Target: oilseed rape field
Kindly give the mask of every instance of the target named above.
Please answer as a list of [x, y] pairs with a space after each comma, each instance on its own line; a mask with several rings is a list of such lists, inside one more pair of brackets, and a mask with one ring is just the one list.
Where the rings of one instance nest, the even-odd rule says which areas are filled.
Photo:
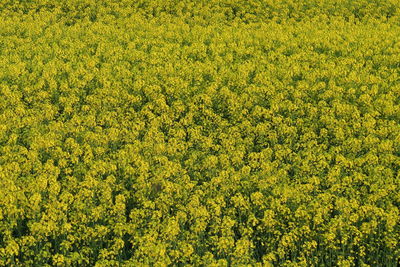
[[317, 266], [400, 266], [400, 0], [135, 0], [1, 0], [0, 5], [0, 266]]

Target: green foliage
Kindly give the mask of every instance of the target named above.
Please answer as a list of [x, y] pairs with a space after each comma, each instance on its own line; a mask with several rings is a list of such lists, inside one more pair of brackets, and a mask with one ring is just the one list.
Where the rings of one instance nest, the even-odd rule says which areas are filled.
[[0, 1], [0, 266], [398, 266], [400, 257], [400, 12], [400, 2], [371, 0], [187, 1], [46, 0], [14, 1]]

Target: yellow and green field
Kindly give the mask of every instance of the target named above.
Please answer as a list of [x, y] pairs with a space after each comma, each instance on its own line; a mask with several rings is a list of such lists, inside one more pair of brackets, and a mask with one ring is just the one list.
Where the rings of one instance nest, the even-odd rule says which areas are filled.
[[369, 266], [400, 266], [400, 1], [395, 0], [99, 0], [0, 0], [0, 266]]

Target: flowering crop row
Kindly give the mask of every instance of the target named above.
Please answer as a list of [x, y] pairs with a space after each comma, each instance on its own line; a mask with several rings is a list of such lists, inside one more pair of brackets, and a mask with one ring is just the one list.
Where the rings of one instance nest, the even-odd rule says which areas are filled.
[[188, 1], [46, 0], [12, 1], [0, 1], [0, 266], [398, 266], [400, 255], [400, 2], [371, 0]]

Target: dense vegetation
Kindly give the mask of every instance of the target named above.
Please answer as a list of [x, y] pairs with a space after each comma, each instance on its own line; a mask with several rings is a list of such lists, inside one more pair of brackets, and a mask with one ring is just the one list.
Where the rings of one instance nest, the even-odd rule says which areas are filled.
[[367, 266], [397, 266], [400, 255], [400, 2], [396, 0], [262, 0], [240, 1], [236, 0], [162, 1], [27, 0], [13, 1], [0, 1], [0, 266]]

